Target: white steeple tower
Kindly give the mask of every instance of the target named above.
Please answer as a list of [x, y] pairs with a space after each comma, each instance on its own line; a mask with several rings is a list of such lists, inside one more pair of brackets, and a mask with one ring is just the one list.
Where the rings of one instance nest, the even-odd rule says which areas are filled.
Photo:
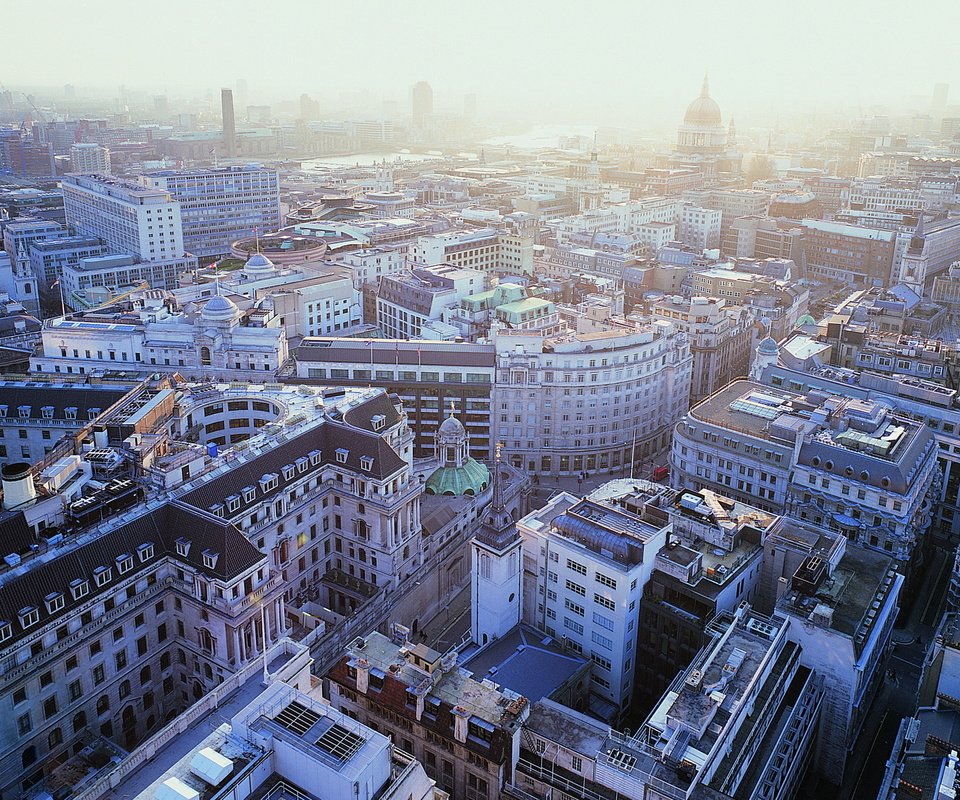
[[504, 505], [502, 491], [501, 464], [501, 445], [497, 444], [492, 480], [493, 496], [488, 514], [471, 543], [473, 565], [471, 578], [472, 638], [478, 645], [483, 646], [496, 638], [504, 635], [521, 621], [522, 607], [522, 541], [517, 532], [514, 521]]

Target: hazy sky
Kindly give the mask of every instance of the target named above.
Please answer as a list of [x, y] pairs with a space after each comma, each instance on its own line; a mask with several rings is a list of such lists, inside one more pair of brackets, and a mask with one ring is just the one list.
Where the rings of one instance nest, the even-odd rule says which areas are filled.
[[890, 0], [766, 0], [616, 0], [482, 0], [389, 0], [382, 2], [355, 0], [158, 0], [44, 0], [42, 4], [5, 0], [3, 11], [5, 35], [0, 61], [0, 79], [12, 87], [75, 84], [82, 92], [99, 86], [113, 95], [120, 84], [176, 95], [196, 95], [246, 79], [253, 102], [297, 97], [303, 90], [330, 99], [359, 89], [404, 102], [411, 83], [425, 79], [433, 85], [437, 110], [460, 108], [464, 91], [478, 93], [481, 110], [509, 102], [634, 121], [639, 113], [676, 115], [697, 93], [704, 70], [709, 70], [713, 94], [727, 116], [732, 113], [745, 122], [752, 109], [827, 109], [843, 102], [848, 108], [930, 95], [935, 81], [952, 83], [951, 103], [960, 103], [960, 63], [953, 38], [960, 22], [959, 0], [930, 0], [912, 6]]

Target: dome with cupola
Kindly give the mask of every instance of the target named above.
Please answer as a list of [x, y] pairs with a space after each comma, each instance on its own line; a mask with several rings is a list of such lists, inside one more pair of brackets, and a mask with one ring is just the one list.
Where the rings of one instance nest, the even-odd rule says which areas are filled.
[[483, 492], [490, 483], [490, 474], [487, 467], [469, 456], [468, 437], [463, 424], [451, 413], [438, 428], [436, 439], [436, 455], [440, 466], [427, 479], [425, 487], [426, 494], [454, 496], [476, 496]]
[[238, 306], [228, 298], [218, 294], [214, 296], [204, 304], [201, 314], [202, 320], [213, 322], [234, 320], [239, 313]]
[[711, 126], [720, 125], [722, 121], [721, 111], [715, 100], [710, 96], [708, 79], [705, 75], [700, 94], [688, 107], [684, 116], [684, 125], [700, 125]]

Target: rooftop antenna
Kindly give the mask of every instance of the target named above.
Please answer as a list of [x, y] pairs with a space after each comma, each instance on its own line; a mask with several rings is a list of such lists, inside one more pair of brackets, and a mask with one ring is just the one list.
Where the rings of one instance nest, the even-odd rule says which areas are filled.
[[255, 226], [254, 228], [256, 247], [256, 251], [259, 255], [260, 252], [259, 237], [259, 226]]

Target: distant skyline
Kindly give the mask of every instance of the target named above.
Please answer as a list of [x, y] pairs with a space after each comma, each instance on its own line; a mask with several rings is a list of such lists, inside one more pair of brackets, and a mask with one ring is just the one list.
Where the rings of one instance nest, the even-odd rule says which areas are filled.
[[21, 33], [5, 40], [3, 80], [7, 88], [76, 86], [80, 93], [96, 88], [111, 97], [120, 85], [181, 97], [198, 97], [245, 79], [251, 103], [295, 100], [303, 91], [329, 100], [366, 91], [372, 98], [408, 104], [410, 86], [422, 79], [432, 84], [437, 112], [460, 110], [464, 93], [477, 93], [481, 115], [510, 114], [522, 103], [527, 112], [570, 121], [633, 125], [672, 122], [698, 91], [705, 70], [727, 122], [731, 114], [748, 125], [751, 116], [864, 111], [877, 104], [923, 112], [936, 82], [951, 83], [950, 104], [960, 104], [960, 69], [952, 36], [958, 8], [952, 0], [933, 0], [909, 13], [890, 4], [854, 1], [760, 2], [745, 0], [730, 4], [693, 0], [683, 4], [602, 0], [589, 5], [565, 0], [464, 4], [423, 0], [404, 4], [375, 0], [347, 4], [293, 0], [272, 11], [261, 3], [222, 3], [168, 0], [154, 8], [117, 0], [51, 0], [43, 6], [44, 27], [34, 6], [20, 3], [3, 10], [7, 30]]

